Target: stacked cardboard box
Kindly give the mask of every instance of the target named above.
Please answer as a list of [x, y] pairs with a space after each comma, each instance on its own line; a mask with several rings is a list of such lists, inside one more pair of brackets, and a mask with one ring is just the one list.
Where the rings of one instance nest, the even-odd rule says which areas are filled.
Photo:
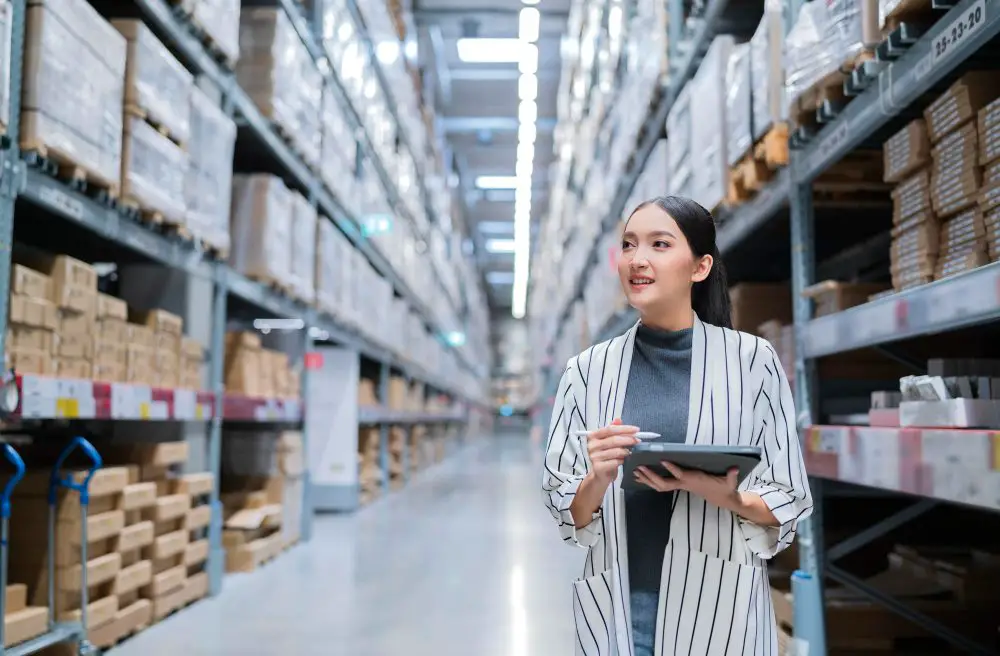
[[[93, 333], [97, 303], [97, 274], [90, 265], [64, 255], [50, 255], [36, 252], [18, 253], [17, 258], [20, 262], [47, 276], [50, 283], [47, 287], [50, 299], [57, 308], [56, 325], [52, 351], [54, 362], [52, 373], [66, 378], [91, 379], [94, 341]], [[40, 278], [34, 277], [30, 288], [37, 290], [46, 287]]]
[[205, 355], [205, 349], [197, 339], [185, 337], [181, 339], [180, 360], [180, 374], [179, 387], [189, 389], [202, 389], [202, 380], [201, 376]]
[[[891, 193], [893, 201], [893, 243], [891, 247], [891, 272], [893, 287], [897, 291], [932, 281], [939, 253], [940, 222], [934, 212], [931, 199], [929, 161], [929, 155], [919, 161], [924, 165], [897, 185]], [[919, 121], [918, 129], [926, 133], [923, 121]]]
[[27, 599], [27, 586], [23, 584], [13, 584], [6, 587], [5, 594], [4, 617], [4, 647], [14, 646], [43, 634], [47, 629], [47, 608], [43, 606], [28, 606]]
[[185, 178], [185, 225], [192, 235], [213, 249], [224, 260], [228, 258], [230, 250], [230, 219], [233, 172], [232, 168], [237, 129], [234, 121], [212, 100], [201, 90], [196, 87], [192, 89], [190, 110], [191, 138], [189, 144], [188, 169]]
[[360, 501], [362, 505], [369, 503], [379, 496], [382, 490], [383, 480], [380, 458], [380, 428], [367, 426], [359, 430], [358, 449]]
[[292, 265], [291, 229], [293, 210], [293, 194], [278, 177], [265, 174], [242, 175], [233, 175], [232, 198], [230, 264], [242, 274], [283, 288], [290, 288]]
[[779, 320], [790, 323], [792, 311], [791, 290], [786, 283], [741, 283], [729, 289], [733, 326], [736, 330], [753, 331], [764, 322], [768, 320]]
[[127, 378], [128, 353], [127, 346], [128, 332], [127, 328], [128, 310], [127, 304], [120, 299], [106, 294], [97, 294], [96, 319], [93, 330], [93, 339], [94, 343], [92, 375], [94, 380], [109, 382], [125, 382]]
[[284, 398], [298, 398], [301, 394], [299, 377], [290, 367], [287, 354], [262, 348], [258, 334], [250, 332], [231, 332], [226, 335], [225, 386], [227, 391], [248, 396]]
[[209, 501], [215, 483], [213, 475], [208, 472], [181, 475], [170, 482], [170, 491], [176, 495], [186, 495], [191, 501], [184, 522], [184, 530], [188, 532], [188, 540], [181, 559], [186, 571], [184, 603], [189, 603], [205, 596], [208, 590], [208, 583], [206, 567], [209, 551], [208, 528], [211, 521], [211, 508]]
[[[80, 621], [84, 568], [86, 569], [88, 602], [87, 609], [89, 638], [96, 643], [107, 644], [109, 632], [124, 609], [120, 606], [118, 590], [129, 587], [142, 572], [123, 568], [123, 556], [119, 549], [119, 538], [125, 523], [125, 491], [128, 484], [128, 470], [123, 467], [105, 467], [95, 472], [89, 483], [90, 500], [87, 515], [88, 551], [86, 564], [81, 562], [80, 540], [83, 518], [78, 492], [61, 489], [56, 500], [56, 542], [51, 546], [55, 558], [54, 607], [56, 621]], [[28, 474], [15, 490], [11, 521], [19, 529], [11, 532], [9, 569], [11, 580], [26, 585], [29, 598], [34, 606], [45, 606], [48, 602], [48, 490], [51, 473], [47, 471], [35, 471]], [[85, 472], [68, 472], [78, 484], [84, 480]]]
[[980, 139], [979, 162], [984, 168], [981, 191], [978, 200], [979, 208], [982, 213], [987, 234], [986, 239], [989, 258], [994, 261], [1000, 259], [1000, 195], [1000, 99], [996, 99], [978, 112], [977, 125]]
[[46, 375], [55, 373], [55, 364], [52, 357], [55, 343], [55, 332], [58, 325], [58, 314], [52, 299], [52, 281], [48, 276], [18, 264], [13, 264], [11, 271], [11, 292], [9, 304], [8, 331], [5, 342], [6, 360], [8, 366], [16, 368], [21, 373]]
[[151, 386], [168, 388], [177, 387], [179, 383], [181, 344], [183, 329], [183, 320], [178, 316], [160, 309], [148, 310], [139, 310], [129, 308], [128, 382], [147, 384]]
[[[316, 208], [312, 206], [306, 198], [297, 192], [293, 192], [291, 232], [290, 278], [292, 291], [295, 297], [310, 304], [316, 301], [316, 290], [315, 281], [316, 273], [318, 216]], [[324, 223], [329, 223], [328, 219], [323, 219]]]
[[977, 117], [980, 111], [1000, 94], [1000, 73], [992, 71], [972, 71], [964, 75], [924, 111], [929, 140], [933, 144], [932, 153], [933, 163], [930, 182], [931, 203], [935, 214], [943, 223], [937, 243], [938, 255], [933, 278], [939, 279], [977, 267], [988, 262], [985, 227], [978, 205], [983, 178]]
[[404, 460], [406, 453], [409, 429], [410, 428], [394, 425], [389, 428], [389, 466], [390, 488], [393, 490], [398, 490], [402, 488], [405, 483], [407, 475], [407, 469]]
[[815, 284], [803, 290], [802, 295], [813, 300], [814, 306], [814, 316], [819, 317], [837, 313], [858, 305], [866, 303], [872, 295], [877, 294], [885, 290], [887, 285], [880, 283], [849, 283], [830, 280], [826, 280]]

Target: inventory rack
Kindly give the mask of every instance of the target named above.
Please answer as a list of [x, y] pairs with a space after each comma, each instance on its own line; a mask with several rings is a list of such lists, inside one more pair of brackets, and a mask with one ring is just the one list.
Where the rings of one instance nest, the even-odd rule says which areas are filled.
[[[224, 392], [224, 341], [227, 327], [247, 327], [250, 316], [299, 320], [290, 334], [278, 335], [302, 371], [302, 390], [307, 389], [309, 366], [303, 363], [316, 344], [336, 343], [377, 364], [383, 378], [397, 372], [461, 402], [461, 409], [443, 414], [370, 412], [364, 418], [365, 423], [465, 423], [488, 405], [468, 381], [483, 376], [461, 348], [453, 349], [464, 374], [458, 380], [428, 371], [318, 310], [240, 274], [193, 243], [164, 235], [129, 217], [110, 204], [100, 202], [26, 164], [19, 147], [22, 64], [24, 56], [26, 0], [12, 0], [9, 117], [0, 173], [0, 240], [5, 246], [0, 258], [0, 290], [9, 288], [14, 224], [22, 207], [42, 211], [89, 235], [116, 258], [155, 264], [205, 282], [212, 286], [207, 390], [196, 392], [23, 375], [16, 376], [21, 401], [10, 419], [21, 424], [54, 420], [109, 421], [125, 420], [204, 422], [208, 424], [208, 470], [219, 478], [224, 423], [301, 427], [307, 454], [308, 450], [303, 401], [250, 397]], [[337, 226], [420, 316], [426, 328], [438, 341], [447, 344], [446, 335], [460, 326], [441, 326], [389, 262], [364, 235], [358, 222], [278, 134], [236, 82], [234, 75], [219, 65], [194, 34], [186, 19], [166, 0], [134, 0], [142, 19], [192, 72], [212, 82], [221, 96], [223, 110], [236, 119], [238, 125], [259, 143], [272, 165], [305, 192], [310, 203]], [[280, 0], [280, 5], [337, 95], [363, 149], [374, 163], [392, 205], [400, 206], [397, 192], [319, 43], [313, 24], [293, 0]], [[221, 590], [225, 558], [222, 546], [222, 512], [217, 485], [212, 492], [209, 569], [211, 595]], [[310, 485], [306, 471], [302, 539], [309, 540], [311, 520]], [[0, 295], [0, 346], [7, 330], [8, 299], [6, 291]], [[456, 317], [464, 317], [466, 310], [451, 301]], [[438, 222], [428, 204], [432, 224]]]
[[[914, 337], [944, 333], [1000, 320], [1000, 263], [992, 263], [955, 276], [879, 298], [835, 314], [812, 319], [812, 303], [801, 292], [817, 281], [815, 215], [811, 182], [850, 152], [862, 146], [880, 146], [887, 130], [901, 127], [901, 120], [921, 110], [928, 92], [945, 88], [968, 61], [1000, 35], [1000, 4], [990, 0], [932, 1], [936, 20], [922, 33], [904, 22], [885, 38], [874, 61], [867, 62], [845, 82], [846, 106], [826, 107], [815, 128], [790, 135], [790, 162], [752, 200], [717, 216], [719, 250], [725, 258], [787, 212], [789, 218], [791, 272], [796, 348], [794, 387], [799, 429], [816, 504], [812, 517], [799, 527], [800, 570], [793, 576], [795, 638], [813, 654], [827, 653], [824, 623], [823, 580], [832, 580], [912, 621], [966, 653], [994, 653], [832, 563], [918, 518], [942, 501], [985, 511], [1000, 512], [1000, 499], [995, 495], [997, 439], [994, 430], [913, 429], [820, 425], [816, 358], [876, 346], [892, 355], [890, 344]], [[629, 197], [658, 138], [663, 135], [665, 118], [683, 86], [690, 81], [730, 2], [708, 0], [701, 20], [683, 30], [682, 62], [672, 69], [659, 103], [650, 110], [629, 168], [620, 180], [598, 235], [605, 235], [622, 219]], [[844, 483], [916, 497], [911, 505], [884, 518], [868, 529], [824, 548], [822, 502], [826, 488], [842, 489]], [[536, 421], [546, 426], [562, 364], [549, 358]], [[592, 336], [595, 343], [623, 333], [639, 316], [630, 308], [615, 315]], [[569, 321], [572, 304], [582, 297], [585, 277], [580, 278], [564, 309], [557, 310], [558, 323], [550, 347], [574, 329]], [[784, 0], [785, 30], [789, 30], [805, 0]], [[682, 3], [669, 2], [670, 28], [685, 24]], [[603, 264], [599, 237], [592, 246], [585, 270]], [[931, 465], [949, 485], [928, 481], [921, 471]], [[874, 461], [864, 462], [865, 454], [878, 454]], [[952, 28], [961, 23], [973, 28], [956, 31]]]

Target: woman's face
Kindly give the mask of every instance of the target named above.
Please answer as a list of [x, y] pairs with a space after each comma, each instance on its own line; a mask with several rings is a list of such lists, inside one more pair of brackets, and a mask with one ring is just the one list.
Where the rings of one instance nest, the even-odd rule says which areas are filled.
[[618, 272], [621, 284], [629, 303], [641, 313], [647, 313], [661, 308], [666, 309], [681, 303], [690, 304], [691, 286], [707, 277], [712, 265], [712, 256], [697, 257], [692, 251], [686, 238], [673, 218], [656, 205], [650, 204], [635, 212], [628, 221], [623, 234], [618, 261]]

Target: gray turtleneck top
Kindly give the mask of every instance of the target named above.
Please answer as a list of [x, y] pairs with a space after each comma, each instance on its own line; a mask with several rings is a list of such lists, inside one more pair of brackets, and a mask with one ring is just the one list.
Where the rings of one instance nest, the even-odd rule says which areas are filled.
[[[692, 329], [673, 331], [658, 330], [640, 324], [637, 330], [622, 415], [623, 424], [638, 426], [640, 430], [656, 432], [661, 435], [656, 441], [684, 443], [687, 430], [692, 348]], [[647, 488], [639, 490], [625, 490], [625, 506], [630, 586], [632, 590], [659, 592], [663, 556], [668, 540], [673, 498], [674, 493], [662, 493]]]

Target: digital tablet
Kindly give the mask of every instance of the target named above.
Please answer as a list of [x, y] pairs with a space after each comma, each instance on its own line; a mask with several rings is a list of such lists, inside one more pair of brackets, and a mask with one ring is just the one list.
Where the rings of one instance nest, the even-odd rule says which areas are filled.
[[684, 469], [700, 470], [713, 475], [723, 476], [734, 466], [739, 470], [738, 483], [742, 482], [759, 463], [761, 459], [761, 448], [753, 446], [709, 445], [693, 445], [673, 443], [640, 443], [635, 446], [624, 462], [622, 487], [628, 489], [651, 489], [635, 479], [635, 471], [637, 467], [644, 466], [664, 478], [672, 478], [671, 474], [661, 463], [666, 460]]

